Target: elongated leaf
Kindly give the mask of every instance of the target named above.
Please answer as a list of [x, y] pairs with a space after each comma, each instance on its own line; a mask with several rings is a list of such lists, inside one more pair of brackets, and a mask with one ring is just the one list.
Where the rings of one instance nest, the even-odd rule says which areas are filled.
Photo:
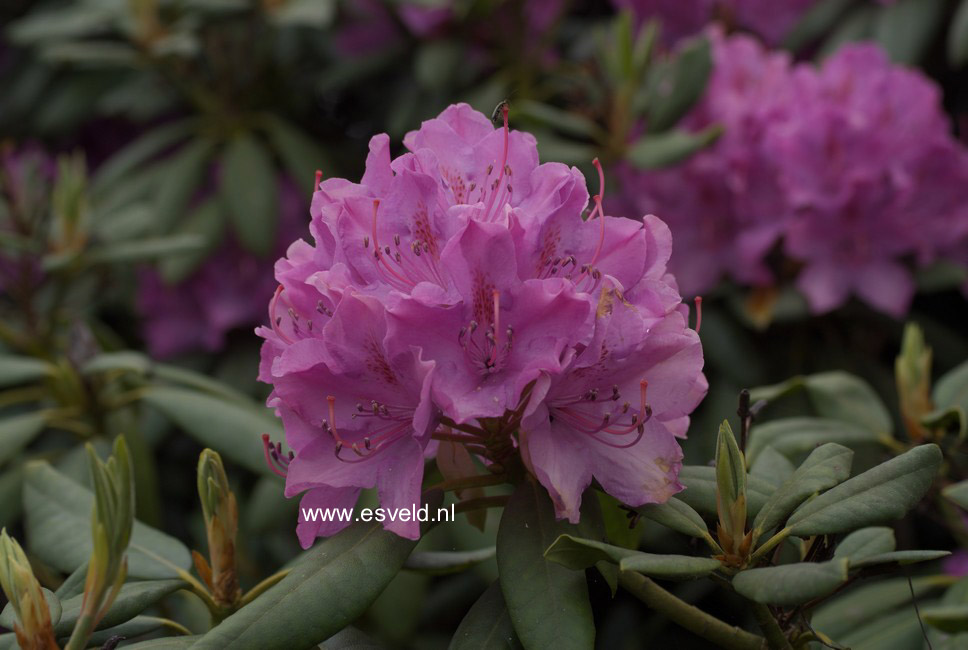
[[525, 647], [545, 648], [562, 647], [591, 649], [594, 645], [595, 631], [584, 573], [569, 570], [543, 557], [544, 551], [562, 534], [582, 535], [578, 526], [555, 520], [553, 505], [544, 489], [532, 481], [526, 481], [518, 486], [507, 505], [501, 520], [497, 541], [497, 555], [501, 587], [514, 628]]
[[813, 627], [836, 639], [894, 609], [903, 606], [911, 609], [911, 591], [912, 587], [917, 598], [921, 598], [932, 590], [940, 588], [945, 581], [932, 578], [914, 578], [909, 588], [908, 578], [892, 578], [854, 588], [820, 606], [813, 616]]
[[909, 650], [922, 647], [923, 635], [917, 611], [912, 606], [908, 606], [877, 619], [866, 621], [839, 637], [837, 641], [852, 650]]
[[968, 414], [968, 362], [964, 362], [940, 378], [935, 385], [933, 392], [933, 400], [937, 408], [945, 408], [959, 406]]
[[673, 126], [693, 105], [703, 93], [712, 68], [711, 49], [709, 41], [701, 36], [686, 43], [676, 52], [674, 59], [664, 61], [654, 67], [648, 78], [647, 115], [649, 129], [654, 132], [663, 131]]
[[825, 443], [836, 443], [852, 448], [880, 445], [880, 436], [872, 430], [839, 420], [808, 417], [791, 417], [754, 425], [748, 447], [747, 454], [754, 464], [762, 450], [769, 446], [788, 458], [795, 458]]
[[[313, 646], [331, 637], [358, 618], [380, 594], [401, 568], [417, 542], [383, 530], [380, 523], [364, 524], [355, 524], [317, 545], [303, 556], [283, 580], [221, 622], [192, 646], [196, 650], [220, 650], [233, 647], [288, 650]], [[432, 511], [441, 501], [437, 492], [429, 506]]]
[[149, 238], [133, 241], [124, 241], [93, 248], [85, 254], [83, 259], [89, 264], [103, 264], [146, 261], [194, 253], [204, 248], [205, 241], [202, 237], [192, 234], [180, 234], [165, 237]]
[[[47, 604], [50, 615], [52, 625], [56, 625], [61, 620], [63, 613], [62, 603], [59, 597], [54, 593], [42, 587], [42, 593]], [[19, 623], [12, 605], [8, 602], [0, 613], [0, 626], [13, 630], [14, 625]]]
[[151, 359], [142, 353], [133, 351], [122, 351], [118, 352], [109, 352], [98, 354], [85, 364], [82, 369], [82, 373], [86, 375], [120, 371], [129, 372], [139, 375], [145, 375], [150, 369], [152, 364]]
[[951, 66], [956, 68], [964, 65], [968, 60], [968, 0], [961, 0], [949, 27], [947, 44], [948, 50], [948, 59]]
[[278, 153], [289, 175], [305, 192], [308, 197], [318, 188], [313, 187], [315, 172], [318, 168], [324, 171], [332, 166], [326, 153], [316, 145], [312, 137], [278, 116], [268, 116], [265, 121], [266, 131], [273, 149]]
[[15, 464], [0, 473], [0, 528], [12, 525], [19, 520], [22, 511], [23, 469], [22, 464]]
[[279, 422], [255, 406], [248, 407], [239, 403], [200, 393], [179, 388], [154, 386], [146, 388], [143, 393], [143, 400], [160, 411], [203, 444], [218, 451], [232, 460], [257, 473], [269, 473], [263, 455], [261, 435], [268, 432], [275, 441], [281, 438], [281, 427]]
[[86, 563], [80, 566], [71, 573], [57, 589], [56, 594], [60, 599], [65, 600], [82, 593], [84, 589], [88, 564]]
[[672, 497], [662, 504], [650, 504], [634, 509], [644, 517], [678, 532], [692, 537], [703, 538], [709, 536], [707, 525], [699, 514], [691, 507], [676, 497]]
[[852, 0], [821, 0], [811, 6], [803, 15], [795, 27], [785, 38], [783, 43], [784, 48], [796, 52], [806, 45], [817, 40], [824, 34], [829, 32], [831, 28], [843, 15], [852, 3]]
[[320, 650], [386, 650], [384, 646], [374, 640], [358, 629], [351, 626], [342, 630], [319, 645]]
[[763, 479], [778, 487], [782, 485], [795, 473], [796, 467], [787, 457], [776, 450], [772, 445], [764, 447], [757, 456], [756, 461], [751, 465], [750, 474]]
[[225, 150], [222, 161], [223, 169], [220, 191], [228, 211], [228, 215], [241, 244], [250, 251], [265, 257], [272, 252], [275, 242], [277, 225], [276, 214], [278, 203], [277, 173], [268, 154], [262, 145], [250, 135], [241, 135], [232, 140]]
[[[130, 582], [123, 585], [116, 599], [102, 621], [98, 625], [98, 630], [120, 625], [138, 615], [150, 606], [172, 593], [187, 586], [181, 579]], [[69, 635], [79, 617], [83, 600], [83, 593], [61, 602], [63, 613], [59, 623], [55, 627], [55, 633], [59, 636]]]
[[415, 553], [408, 558], [404, 566], [405, 569], [429, 575], [443, 575], [461, 572], [495, 556], [496, 548], [492, 546], [487, 548], [469, 551], [431, 551]]
[[50, 363], [37, 359], [7, 355], [0, 355], [0, 388], [4, 388], [32, 382], [40, 381], [50, 376], [53, 371], [53, 367]]
[[167, 235], [181, 219], [191, 198], [205, 180], [215, 147], [213, 142], [200, 138], [188, 144], [172, 155], [164, 164], [165, 173], [161, 177], [154, 199], [155, 216], [157, 232]]
[[6, 418], [0, 420], [0, 465], [13, 458], [37, 436], [45, 429], [46, 415], [42, 410]]
[[[101, 646], [114, 637], [122, 637], [127, 640], [143, 636], [167, 627], [172, 628], [171, 620], [150, 616], [136, 616], [120, 624], [107, 628], [101, 628], [92, 635], [89, 642], [90, 646]], [[173, 628], [173, 632], [180, 633], [180, 628]]]
[[849, 477], [853, 454], [850, 449], [834, 443], [827, 443], [813, 451], [789, 479], [777, 490], [773, 493], [765, 505], [761, 508], [754, 521], [754, 543], [761, 533], [772, 531], [798, 506], [811, 495], [833, 487]]
[[941, 25], [945, 12], [946, 0], [897, 0], [881, 8], [876, 19], [873, 35], [888, 53], [893, 62], [908, 64], [916, 64], [922, 59]]
[[963, 604], [951, 605], [941, 605], [924, 608], [921, 613], [923, 620], [931, 626], [948, 633], [955, 633], [968, 631], [968, 603]]
[[896, 547], [896, 543], [893, 530], [886, 527], [867, 527], [855, 531], [846, 536], [838, 545], [834, 554], [834, 558], [846, 558], [853, 563], [867, 558], [894, 551]]
[[198, 237], [201, 243], [196, 249], [174, 256], [167, 257], [159, 262], [158, 269], [166, 283], [176, 284], [188, 278], [208, 257], [212, 252], [224, 240], [225, 222], [222, 203], [216, 196], [202, 202], [191, 210], [181, 228], [182, 232]]
[[108, 161], [99, 167], [92, 180], [92, 189], [96, 192], [109, 189], [111, 185], [120, 181], [133, 170], [180, 140], [188, 137], [195, 125], [194, 120], [181, 120], [152, 129], [138, 138], [113, 155]]
[[192, 636], [186, 636], [170, 637], [155, 639], [124, 645], [125, 650], [183, 650], [192, 647], [195, 642], [201, 639], [201, 635], [194, 635]]
[[968, 481], [964, 481], [945, 487], [942, 491], [943, 496], [950, 500], [962, 508], [968, 509]]
[[720, 126], [711, 126], [702, 131], [693, 133], [688, 131], [676, 129], [648, 135], [642, 137], [630, 147], [626, 156], [631, 164], [640, 169], [657, 169], [672, 166], [682, 161], [713, 143], [722, 134], [723, 130]]
[[449, 650], [517, 650], [522, 648], [515, 633], [504, 599], [499, 582], [495, 581], [474, 604], [460, 623], [449, 646]]
[[595, 122], [581, 115], [547, 104], [525, 99], [513, 103], [512, 107], [515, 114], [553, 129], [581, 138], [595, 139], [601, 135], [601, 129]]
[[942, 461], [942, 455], [937, 445], [930, 444], [920, 446], [848, 480], [803, 505], [787, 520], [792, 534], [803, 537], [820, 534], [839, 533], [900, 518], [921, 499], [931, 486]]
[[937, 560], [952, 554], [948, 551], [932, 550], [908, 550], [904, 551], [896, 551], [868, 556], [858, 560], [850, 558], [850, 569], [856, 569], [883, 564], [895, 564], [904, 565]]
[[570, 535], [562, 535], [545, 551], [545, 557], [574, 570], [585, 569], [603, 561], [618, 565], [621, 571], [635, 571], [654, 578], [678, 580], [685, 580], [705, 576], [721, 567], [721, 563], [714, 558], [677, 555], [653, 554], [630, 550], [596, 541], [574, 537]]
[[[707, 466], [683, 466], [678, 479], [686, 486], [685, 490], [677, 494], [676, 497], [700, 513], [706, 515], [716, 515], [716, 487], [715, 468]], [[747, 512], [749, 516], [755, 516], [766, 502], [775, 489], [773, 485], [759, 478], [748, 475], [746, 484]]]
[[848, 576], [848, 563], [844, 558], [821, 563], [800, 563], [745, 570], [734, 576], [732, 583], [738, 593], [759, 603], [786, 606], [798, 605], [830, 593], [846, 581]]
[[[35, 461], [25, 466], [24, 507], [26, 515], [27, 538], [33, 551], [41, 560], [62, 571], [70, 573], [88, 561], [92, 547], [90, 525], [94, 496], [88, 489], [58, 472], [45, 462]], [[159, 579], [176, 577], [176, 569], [187, 569], [191, 563], [190, 552], [180, 541], [135, 520], [128, 552], [128, 575], [133, 578]]]

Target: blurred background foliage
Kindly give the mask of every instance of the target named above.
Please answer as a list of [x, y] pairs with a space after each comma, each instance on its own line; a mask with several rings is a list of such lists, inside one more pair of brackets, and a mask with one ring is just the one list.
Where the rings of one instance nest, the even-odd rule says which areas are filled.
[[[82, 441], [106, 452], [113, 437], [124, 434], [135, 466], [137, 518], [194, 548], [205, 548], [205, 527], [193, 480], [198, 452], [206, 445], [223, 454], [239, 505], [239, 563], [242, 586], [247, 589], [296, 556], [295, 509], [263, 461], [259, 434], [281, 440], [281, 427], [261, 405], [268, 388], [255, 382], [258, 354], [252, 328], [263, 322], [273, 289], [272, 265], [291, 241], [306, 235], [315, 170], [327, 177], [359, 178], [371, 134], [386, 131], [398, 144], [406, 133], [453, 102], [465, 101], [486, 114], [507, 99], [513, 127], [536, 134], [542, 159], [574, 164], [593, 178], [592, 158], [600, 158], [616, 194], [621, 179], [611, 171], [623, 165], [646, 171], [673, 167], [717, 141], [722, 125], [692, 131], [681, 121], [702, 97], [714, 66], [704, 24], [718, 17], [729, 30], [747, 30], [741, 15], [716, 7], [676, 38], [639, 3], [554, 0], [91, 0], [33, 2], [10, 0], [0, 6], [0, 391], [0, 525], [29, 540], [36, 573], [52, 588], [77, 565], [43, 540], [59, 536], [30, 504], [45, 499], [46, 460], [64, 481], [89, 482]], [[894, 359], [901, 345], [903, 323], [855, 301], [823, 316], [810, 316], [802, 299], [787, 286], [763, 305], [757, 290], [724, 281], [705, 295], [702, 331], [711, 390], [685, 442], [688, 463], [701, 464], [713, 455], [719, 420], [735, 411], [739, 390], [834, 368], [857, 374], [872, 386], [897, 431], [903, 421], [895, 390]], [[896, 62], [915, 66], [940, 85], [956, 138], [968, 114], [968, 0], [819, 0], [808, 5], [773, 44], [800, 60], [821, 60], [848, 41], [873, 40]], [[445, 647], [465, 612], [497, 574], [493, 558], [468, 571], [443, 577], [403, 571], [369, 610], [360, 625], [377, 638], [396, 647]], [[946, 373], [968, 357], [963, 269], [946, 265], [924, 271], [908, 319], [919, 323], [934, 352], [934, 374]], [[645, 634], [682, 648], [702, 643], [658, 617], [644, 617], [630, 598], [596, 610], [601, 648], [636, 647]], [[481, 531], [466, 522], [437, 528], [421, 544], [426, 551], [493, 547], [498, 520], [492, 515]], [[625, 513], [605, 502], [612, 533], [628, 537], [625, 545], [668, 550], [683, 541], [647, 525], [625, 533]], [[157, 607], [195, 632], [206, 629], [206, 612], [198, 603], [176, 593]], [[911, 523], [897, 533], [943, 549], [953, 543], [943, 527]], [[691, 582], [678, 589], [689, 602], [709, 601], [712, 584]], [[710, 608], [728, 620], [743, 621], [742, 605], [725, 598]], [[592, 581], [593, 602], [606, 602], [607, 585]], [[809, 404], [784, 407], [803, 415]]]

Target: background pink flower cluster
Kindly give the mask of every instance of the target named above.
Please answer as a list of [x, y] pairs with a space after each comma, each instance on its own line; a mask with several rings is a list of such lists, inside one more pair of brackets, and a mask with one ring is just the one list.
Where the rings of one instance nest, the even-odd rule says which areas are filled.
[[[376, 488], [384, 508], [419, 503], [425, 457], [434, 455], [436, 436], [467, 441], [467, 448], [489, 464], [519, 458], [549, 491], [558, 515], [577, 522], [582, 493], [594, 479], [606, 490], [629, 505], [663, 501], [682, 488], [677, 479], [682, 454], [675, 437], [685, 435], [689, 414], [706, 392], [701, 345], [666, 266], [671, 250], [670, 232], [652, 215], [638, 221], [603, 216], [599, 193], [586, 220], [582, 218], [590, 199], [580, 171], [558, 163], [538, 164], [536, 142], [529, 134], [498, 128], [467, 105], [458, 103], [405, 137], [406, 153], [392, 160], [387, 135], [373, 137], [362, 182], [328, 178], [314, 195], [310, 230], [314, 242], [296, 241], [275, 268], [280, 285], [269, 306], [271, 326], [258, 330], [264, 341], [260, 379], [274, 386], [268, 403], [282, 417], [293, 460], [274, 454], [285, 468], [287, 496], [305, 492], [302, 506], [352, 506], [362, 488]], [[346, 524], [301, 521], [297, 532], [304, 547]], [[386, 528], [413, 539], [420, 533], [416, 522], [386, 522]]]
[[768, 51], [752, 38], [712, 31], [714, 72], [704, 96], [683, 123], [690, 130], [721, 123], [726, 131], [716, 144], [673, 169], [646, 173], [622, 169], [623, 194], [634, 213], [654, 211], [665, 218], [677, 239], [676, 252], [671, 264], [686, 296], [707, 291], [724, 275], [743, 285], [770, 286], [782, 275], [792, 276], [815, 314], [829, 311], [845, 303], [852, 294], [879, 310], [899, 317], [907, 311], [915, 290], [911, 271], [945, 257], [957, 257], [968, 235], [968, 155], [952, 135], [937, 86], [915, 70], [891, 64], [878, 46], [863, 44], [846, 46], [818, 66], [809, 63], [793, 64], [786, 53]]

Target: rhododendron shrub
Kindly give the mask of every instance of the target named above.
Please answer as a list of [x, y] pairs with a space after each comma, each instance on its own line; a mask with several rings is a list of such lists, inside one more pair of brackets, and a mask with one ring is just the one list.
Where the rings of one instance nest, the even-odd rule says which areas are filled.
[[[683, 455], [675, 438], [685, 435], [690, 413], [706, 393], [701, 345], [666, 266], [673, 246], [668, 228], [653, 215], [636, 222], [603, 214], [604, 175], [591, 202], [582, 173], [559, 163], [540, 164], [534, 137], [508, 128], [506, 107], [502, 129], [465, 104], [457, 104], [404, 137], [405, 153], [392, 160], [387, 135], [374, 136], [361, 182], [335, 178], [321, 182], [312, 202], [311, 241], [297, 240], [275, 267], [279, 285], [269, 305], [270, 326], [257, 330], [264, 339], [260, 379], [273, 385], [268, 403], [282, 419], [293, 456], [287, 459], [278, 446], [267, 445], [267, 454], [286, 481], [287, 496], [303, 493], [303, 505], [352, 505], [363, 488], [376, 488], [386, 508], [419, 503], [424, 463], [441, 440], [463, 445], [498, 475], [525, 467], [550, 493], [557, 517], [578, 521], [582, 493], [594, 481], [629, 506], [663, 502], [683, 488], [677, 478]], [[298, 531], [304, 546], [347, 525], [343, 522], [300, 522]], [[418, 537], [419, 523], [396, 521], [385, 526], [404, 537]]]
[[813, 313], [829, 312], [855, 296], [880, 311], [899, 317], [906, 313], [915, 290], [912, 271], [946, 257], [957, 258], [957, 244], [965, 240], [968, 221], [968, 153], [952, 136], [937, 87], [918, 72], [890, 63], [880, 48], [866, 44], [846, 46], [819, 66], [792, 63], [788, 54], [767, 51], [752, 38], [711, 32], [715, 70], [702, 100], [683, 121], [686, 127], [697, 130], [721, 123], [725, 132], [716, 144], [675, 168], [654, 172], [620, 171], [624, 196], [635, 212], [657, 212], [668, 222], [678, 243], [671, 264], [686, 296], [710, 290], [724, 275], [744, 286], [769, 287], [790, 280], [804, 294]]

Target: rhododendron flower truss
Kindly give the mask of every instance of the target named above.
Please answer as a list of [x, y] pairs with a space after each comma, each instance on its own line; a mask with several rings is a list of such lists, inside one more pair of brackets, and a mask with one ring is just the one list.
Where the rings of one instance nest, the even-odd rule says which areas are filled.
[[[287, 480], [287, 496], [305, 492], [304, 506], [352, 505], [361, 488], [377, 487], [383, 507], [408, 506], [418, 502], [425, 458], [435, 453], [434, 439], [462, 445], [490, 469], [497, 481], [532, 473], [551, 494], [559, 517], [577, 520], [581, 494], [593, 481], [630, 506], [663, 501], [682, 488], [677, 479], [682, 454], [675, 438], [685, 434], [689, 415], [706, 391], [699, 336], [689, 328], [675, 281], [666, 271], [672, 243], [668, 228], [655, 216], [636, 221], [606, 217], [601, 206], [605, 182], [599, 165], [599, 192], [591, 199], [580, 171], [557, 163], [539, 164], [535, 138], [509, 129], [505, 108], [501, 128], [465, 104], [452, 106], [405, 137], [406, 153], [391, 160], [387, 135], [374, 136], [361, 183], [332, 178], [320, 183], [312, 204], [311, 243], [295, 242], [275, 269], [280, 285], [270, 302], [270, 327], [258, 330], [265, 339], [260, 378], [275, 387], [268, 403], [282, 416], [292, 459], [271, 443], [266, 444], [267, 459]], [[304, 547], [316, 536], [330, 535], [347, 523], [300, 522], [298, 532]], [[385, 522], [387, 528], [410, 538], [419, 535], [417, 522]]]

